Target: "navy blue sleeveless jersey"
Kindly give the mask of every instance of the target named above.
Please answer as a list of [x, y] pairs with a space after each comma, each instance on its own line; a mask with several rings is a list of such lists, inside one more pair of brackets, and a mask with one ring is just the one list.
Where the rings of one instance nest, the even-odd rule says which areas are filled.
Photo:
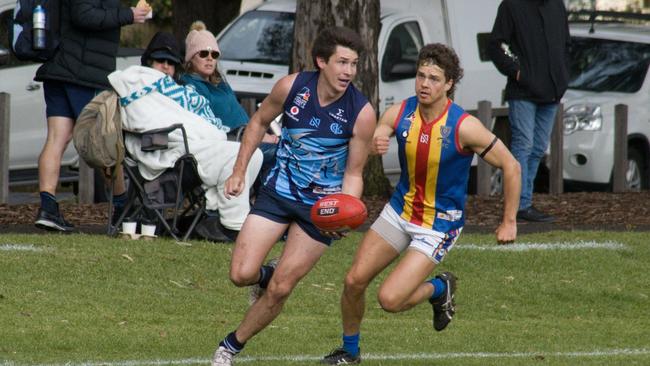
[[343, 177], [348, 156], [348, 146], [359, 111], [368, 103], [366, 98], [354, 85], [350, 84], [343, 96], [327, 106], [321, 106], [318, 101], [317, 88], [319, 72], [303, 72], [298, 74], [283, 105], [282, 133], [276, 155], [276, 164], [269, 172], [265, 180], [265, 186], [285, 198], [307, 204], [312, 204], [323, 196], [341, 191]]

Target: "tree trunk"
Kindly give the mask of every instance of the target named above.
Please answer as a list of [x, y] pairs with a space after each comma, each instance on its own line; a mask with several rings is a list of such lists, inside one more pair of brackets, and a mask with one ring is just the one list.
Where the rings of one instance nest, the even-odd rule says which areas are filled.
[[[360, 56], [357, 75], [354, 83], [368, 99], [377, 112], [379, 104], [378, 87], [378, 39], [380, 27], [380, 7], [379, 0], [297, 0], [292, 57], [291, 72], [315, 69], [311, 57], [311, 45], [317, 34], [324, 28], [331, 26], [344, 26], [354, 30], [362, 37], [366, 51]], [[391, 190], [390, 184], [384, 174], [380, 156], [370, 156], [364, 170], [364, 195], [371, 196], [387, 196]]]
[[187, 34], [192, 23], [197, 20], [202, 20], [210, 31], [216, 35], [231, 21], [238, 15], [241, 4], [241, 0], [212, 0], [208, 1], [202, 0], [173, 0], [172, 5], [172, 18], [173, 32], [176, 37], [184, 49], [184, 41]]

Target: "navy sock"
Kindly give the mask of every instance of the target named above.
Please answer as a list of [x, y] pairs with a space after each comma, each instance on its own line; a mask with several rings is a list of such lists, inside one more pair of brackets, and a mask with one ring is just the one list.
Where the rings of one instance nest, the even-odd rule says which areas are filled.
[[432, 295], [430, 299], [433, 300], [437, 299], [439, 297], [443, 294], [446, 289], [446, 283], [439, 278], [434, 278], [429, 281], [434, 287], [434, 290]]
[[41, 191], [39, 194], [40, 196], [41, 204], [41, 208], [45, 211], [49, 213], [56, 214], [59, 212], [58, 208], [58, 204], [56, 201], [56, 197], [50, 193], [45, 191]]
[[112, 202], [115, 208], [122, 208], [126, 205], [128, 200], [128, 196], [126, 192], [123, 193], [119, 195], [114, 195], [112, 199]]
[[245, 341], [244, 343], [240, 343], [237, 339], [235, 335], [235, 331], [234, 331], [230, 333], [219, 343], [219, 346], [225, 347], [227, 350], [233, 354], [237, 354], [241, 352], [245, 345]]
[[343, 340], [343, 349], [347, 352], [353, 356], [357, 356], [358, 355], [360, 350], [359, 347], [360, 334], [358, 333], [353, 335], [348, 336], [344, 334], [342, 338]]
[[260, 279], [258, 283], [261, 288], [266, 289], [274, 272], [274, 267], [266, 265], [265, 265], [260, 268]]

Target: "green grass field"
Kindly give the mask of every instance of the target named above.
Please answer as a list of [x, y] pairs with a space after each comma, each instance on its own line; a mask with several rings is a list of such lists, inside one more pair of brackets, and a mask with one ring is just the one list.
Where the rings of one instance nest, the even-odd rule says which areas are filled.
[[[440, 269], [451, 270], [458, 275], [457, 316], [444, 332], [434, 332], [431, 326], [431, 309], [427, 303], [403, 314], [387, 314], [378, 307], [375, 297], [378, 281], [371, 286], [361, 345], [364, 365], [650, 365], [650, 233], [574, 232], [553, 232], [519, 237], [518, 243], [550, 244], [534, 246], [496, 247], [492, 235], [463, 235]], [[86, 235], [1, 235], [0, 240], [0, 365], [78, 365], [107, 366], [207, 364], [218, 341], [228, 332], [236, 328], [247, 306], [247, 289], [236, 288], [227, 280], [231, 246], [194, 241], [191, 246], [181, 246], [170, 240], [133, 241]], [[341, 335], [338, 304], [342, 280], [361, 235], [356, 233], [334, 245], [295, 291], [278, 320], [250, 342], [238, 359], [241, 365], [316, 364], [319, 357], [339, 345]]]

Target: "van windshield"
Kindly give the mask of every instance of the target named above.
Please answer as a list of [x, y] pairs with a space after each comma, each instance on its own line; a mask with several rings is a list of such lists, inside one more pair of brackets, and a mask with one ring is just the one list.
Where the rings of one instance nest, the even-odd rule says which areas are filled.
[[609, 91], [613, 92], [634, 93], [640, 89], [644, 80], [650, 61], [650, 45], [648, 44], [590, 38], [572, 37], [570, 49], [570, 77], [569, 88], [599, 92]]
[[282, 12], [264, 11], [250, 11], [241, 16], [221, 37], [219, 43], [222, 59], [235, 61], [254, 62], [270, 64], [288, 65], [293, 42], [294, 14]]

